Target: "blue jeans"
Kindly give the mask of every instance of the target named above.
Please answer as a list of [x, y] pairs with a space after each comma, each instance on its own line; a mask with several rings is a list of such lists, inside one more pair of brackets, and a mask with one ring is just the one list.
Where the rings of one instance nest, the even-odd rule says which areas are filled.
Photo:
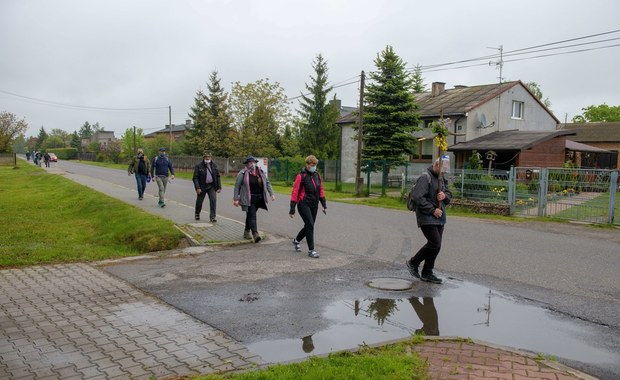
[[147, 174], [135, 173], [135, 176], [137, 184], [137, 189], [139, 197], [139, 199], [143, 197], [146, 186], [147, 181], [146, 183]]

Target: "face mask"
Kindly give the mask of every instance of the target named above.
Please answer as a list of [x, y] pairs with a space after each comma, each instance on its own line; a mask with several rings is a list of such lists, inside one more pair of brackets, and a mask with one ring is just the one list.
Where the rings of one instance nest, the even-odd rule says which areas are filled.
[[315, 172], [317, 167], [315, 166], [311, 166], [307, 169], [312, 173], [314, 173]]
[[166, 153], [161, 153], [160, 152], [159, 157], [164, 158], [165, 154]]
[[211, 160], [210, 159], [206, 159], [204, 160], [205, 164], [207, 164], [211, 162]]
[[139, 154], [138, 152], [138, 157], [143, 157], [144, 156], [142, 152], [140, 152]]

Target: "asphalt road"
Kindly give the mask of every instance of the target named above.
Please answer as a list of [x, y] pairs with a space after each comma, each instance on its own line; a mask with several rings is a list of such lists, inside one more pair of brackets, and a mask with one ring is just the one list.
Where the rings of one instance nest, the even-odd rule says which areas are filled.
[[[312, 261], [302, 255], [290, 261], [280, 259], [291, 251], [290, 240], [303, 224], [297, 215], [292, 221], [288, 216], [289, 199], [287, 195], [277, 195], [276, 201], [269, 204], [269, 212], [259, 211], [258, 220], [259, 230], [267, 232], [271, 238], [259, 246], [244, 246], [210, 254], [208, 259], [198, 257], [174, 263], [165, 261], [117, 266], [111, 272], [158, 296], [196, 317], [212, 324], [241, 340], [255, 339], [259, 334], [264, 339], [302, 335], [320, 329], [329, 323], [317, 314], [333, 299], [380, 296], [358, 285], [361, 280], [379, 276], [406, 277], [404, 262], [424, 241], [410, 212], [328, 202], [327, 215], [319, 214], [316, 227], [317, 247], [322, 259]], [[541, 306], [561, 316], [591, 325], [599, 331], [594, 339], [609, 352], [620, 353], [620, 234], [618, 230], [564, 223], [506, 222], [449, 216], [442, 249], [436, 264], [438, 275], [452, 278], [442, 288], [457, 287], [460, 280], [469, 281], [511, 295], [525, 304]], [[56, 166], [74, 176], [90, 178], [106, 193], [112, 187], [135, 189], [134, 178], [121, 171], [60, 161]], [[242, 329], [234, 307], [224, 308], [225, 299], [238, 303], [238, 294], [271, 294], [268, 302], [254, 306], [255, 322]], [[195, 195], [191, 181], [176, 179], [168, 187], [167, 198], [181, 204], [193, 206]], [[218, 199], [218, 216], [243, 221], [244, 214], [231, 204], [232, 188], [225, 188]], [[620, 375], [619, 365], [579, 363], [580, 369], [603, 377]], [[436, 296], [441, 288], [424, 286], [418, 289], [419, 296]], [[281, 315], [276, 310], [285, 301], [304, 300]], [[155, 194], [157, 187], [151, 183], [146, 193]], [[187, 223], [191, 222], [194, 213], [188, 208]], [[141, 204], [143, 208], [155, 207], [154, 202]]]

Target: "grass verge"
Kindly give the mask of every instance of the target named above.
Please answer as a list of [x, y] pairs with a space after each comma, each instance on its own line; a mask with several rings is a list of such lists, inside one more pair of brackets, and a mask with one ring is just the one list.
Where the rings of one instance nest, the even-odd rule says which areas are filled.
[[183, 235], [171, 222], [147, 213], [142, 210], [54, 174], [48, 174], [43, 169], [23, 163], [16, 168], [0, 167], [0, 214], [4, 223], [0, 237], [0, 268], [30, 265], [88, 261], [138, 255], [147, 252], [171, 249], [177, 247]]
[[265, 369], [250, 372], [219, 375], [200, 376], [192, 379], [197, 380], [218, 380], [225, 379], [254, 380], [261, 379], [265, 380], [274, 379], [294, 380], [301, 379], [305, 380], [324, 379], [378, 380], [389, 379], [395, 380], [406, 379], [428, 379], [427, 364], [421, 360], [413, 348], [416, 341], [415, 337], [407, 341], [375, 348], [363, 347], [355, 353], [347, 351], [331, 354], [326, 357], [312, 357], [308, 360], [297, 363], [277, 365], [271, 366]]

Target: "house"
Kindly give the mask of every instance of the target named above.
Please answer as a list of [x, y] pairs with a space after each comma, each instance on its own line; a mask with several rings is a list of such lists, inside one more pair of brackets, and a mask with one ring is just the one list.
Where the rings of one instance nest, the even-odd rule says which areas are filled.
[[571, 158], [579, 167], [587, 167], [609, 169], [613, 169], [620, 168], [620, 157], [618, 153], [620, 150], [620, 122], [594, 122], [590, 123], [564, 123], [559, 125], [559, 129], [572, 131], [577, 134], [568, 138], [578, 144], [587, 144], [590, 148], [587, 150], [581, 150], [580, 154], [576, 154]]
[[[448, 139], [449, 146], [473, 140], [492, 133], [512, 130], [550, 132], [556, 131], [559, 121], [547, 107], [519, 80], [510, 82], [472, 86], [458, 85], [451, 89], [445, 89], [445, 83], [434, 82], [429, 92], [414, 94], [419, 107], [418, 111], [421, 121], [421, 130], [413, 134], [419, 139], [417, 153], [408, 159], [412, 163], [427, 166], [439, 154], [433, 142], [433, 134], [430, 124], [442, 117], [449, 120], [446, 126], [452, 134]], [[358, 134], [352, 129], [358, 122], [357, 112], [352, 112], [339, 118], [337, 124], [341, 129], [341, 175], [343, 179], [350, 178], [355, 171], [357, 151], [357, 142], [353, 140]]]
[[568, 146], [579, 149], [579, 147], [571, 146], [572, 141], [567, 139], [576, 132], [568, 130], [546, 131], [529, 131], [511, 130], [492, 132], [467, 142], [458, 143], [449, 147], [449, 151], [455, 155], [455, 168], [460, 169], [465, 168], [469, 159], [475, 151], [479, 154], [483, 167], [498, 170], [508, 171], [511, 166], [520, 167], [562, 167], [566, 160]]
[[147, 141], [155, 138], [156, 136], [161, 135], [167, 138], [172, 134], [172, 138], [176, 141], [179, 141], [184, 138], [186, 130], [193, 127], [193, 124], [191, 120], [187, 119], [184, 124], [172, 124], [172, 128], [170, 128], [170, 125], [166, 125], [164, 128], [151, 133], [145, 135], [144, 137]]
[[94, 132], [92, 136], [88, 138], [81, 139], [81, 146], [87, 146], [93, 142], [97, 142], [100, 147], [105, 147], [111, 142], [116, 140], [115, 136], [113, 131], [108, 131], [101, 130]]

